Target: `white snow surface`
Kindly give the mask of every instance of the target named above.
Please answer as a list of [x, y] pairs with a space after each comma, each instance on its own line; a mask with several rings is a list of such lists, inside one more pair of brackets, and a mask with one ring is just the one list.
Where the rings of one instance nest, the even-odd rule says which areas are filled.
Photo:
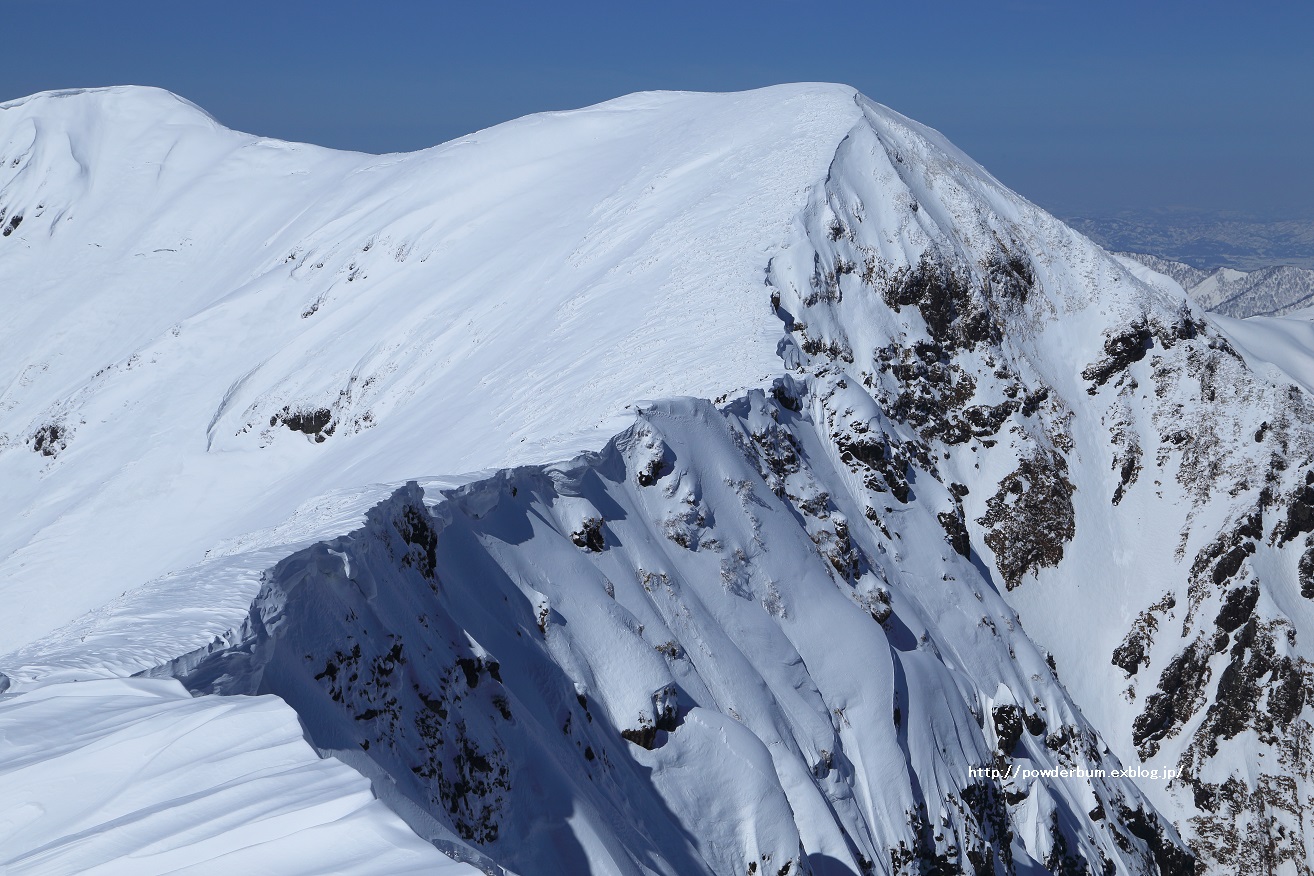
[[1280, 317], [1257, 316], [1241, 319], [1215, 315], [1212, 320], [1260, 367], [1264, 367], [1275, 380], [1289, 379], [1296, 382], [1308, 392], [1314, 393], [1314, 309], [1296, 311]]
[[438, 874], [456, 876], [479, 874], [475, 867], [453, 861], [419, 838], [370, 792], [369, 782], [333, 758], [320, 758], [304, 739], [296, 714], [276, 697], [193, 697], [175, 680], [114, 679], [49, 685], [25, 693], [0, 695], [0, 872], [13, 876], [277, 873], [281, 876]]
[[[357, 156], [234, 134], [171, 94], [138, 88], [38, 95], [0, 108], [0, 286], [15, 317], [1, 327], [0, 494], [0, 682], [19, 692], [80, 678], [170, 674], [204, 697], [277, 693], [295, 709], [312, 744], [356, 766], [417, 834], [483, 865], [546, 874], [908, 873], [953, 866], [968, 872], [1190, 874], [1189, 841], [1212, 876], [1281, 863], [1304, 875], [1314, 857], [1301, 812], [1314, 797], [1314, 772], [1300, 753], [1314, 701], [1314, 416], [1297, 329], [1276, 353], [1261, 323], [1211, 322], [1175, 281], [1111, 256], [1003, 186], [939, 135], [840, 86], [801, 84], [732, 95], [640, 94], [576, 112], [527, 117], [414, 155]], [[1110, 776], [980, 779], [975, 768], [1106, 768]], [[1111, 775], [1121, 764], [1187, 771], [1171, 783]]]
[[[282, 522], [305, 499], [343, 487], [561, 458], [601, 443], [628, 423], [635, 400], [685, 394], [713, 398], [761, 384], [778, 370], [779, 323], [761, 295], [763, 267], [859, 114], [853, 90], [835, 86], [786, 86], [742, 94], [638, 94], [579, 111], [530, 116], [419, 153], [378, 156], [344, 153], [235, 133], [170, 93], [142, 87], [47, 93], [0, 105], [0, 208], [22, 220], [0, 249], [6, 317], [0, 329], [0, 516], [0, 599], [23, 607], [0, 618], [0, 642], [17, 647], [147, 580], [198, 561], [221, 540]], [[284, 410], [332, 410], [334, 434], [323, 446], [269, 421]], [[55, 423], [69, 446], [53, 458], [30, 452], [34, 434]]]

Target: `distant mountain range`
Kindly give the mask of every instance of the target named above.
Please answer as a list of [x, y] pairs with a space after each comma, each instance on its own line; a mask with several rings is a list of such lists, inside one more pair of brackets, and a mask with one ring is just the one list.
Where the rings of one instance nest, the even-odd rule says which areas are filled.
[[1238, 214], [1222, 214], [1183, 210], [1127, 212], [1111, 217], [1065, 217], [1066, 223], [1111, 251], [1151, 252], [1165, 258], [1201, 268], [1220, 266], [1251, 272], [1276, 265], [1286, 265], [1314, 269], [1314, 218], [1269, 221]]
[[1243, 318], [1253, 316], [1282, 316], [1314, 306], [1314, 270], [1290, 265], [1269, 266], [1247, 272], [1225, 267], [1203, 270], [1184, 263], [1144, 253], [1127, 252], [1116, 254], [1133, 260], [1173, 279], [1202, 307], [1222, 315]]

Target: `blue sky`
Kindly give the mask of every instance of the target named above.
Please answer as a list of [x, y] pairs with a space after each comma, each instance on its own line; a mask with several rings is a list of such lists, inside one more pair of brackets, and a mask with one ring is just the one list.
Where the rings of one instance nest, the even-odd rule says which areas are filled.
[[1254, 2], [959, 0], [880, 2], [765, 0], [750, 2], [407, 2], [88, 2], [8, 0], [0, 9], [4, 36], [0, 100], [54, 88], [130, 83], [164, 86], [194, 101], [231, 127], [266, 135], [376, 152], [419, 148], [530, 112], [575, 107], [644, 89], [735, 90], [788, 81], [839, 81], [940, 130], [1019, 192], [1063, 216], [1163, 207], [1248, 212], [1261, 218], [1314, 217], [1314, 3]]

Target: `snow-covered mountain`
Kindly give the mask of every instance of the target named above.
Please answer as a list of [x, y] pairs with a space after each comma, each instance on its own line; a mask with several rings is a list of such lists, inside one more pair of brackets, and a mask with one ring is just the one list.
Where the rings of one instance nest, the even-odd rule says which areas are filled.
[[1276, 265], [1245, 272], [1222, 266], [1208, 272], [1183, 263], [1141, 253], [1117, 253], [1122, 257], [1129, 258], [1170, 277], [1178, 282], [1194, 300], [1207, 310], [1235, 318], [1258, 316], [1284, 316], [1314, 306], [1314, 270], [1290, 265]]
[[[802, 85], [730, 95], [643, 93], [575, 112], [531, 116], [413, 155], [357, 156], [236, 134], [167, 92], [130, 88], [44, 94], [0, 106], [0, 282], [8, 303], [0, 360], [13, 378], [0, 400], [2, 510], [1, 718], [90, 678], [179, 678], [205, 704], [274, 693], [294, 709], [312, 746], [367, 775], [380, 799], [437, 849], [492, 873], [1309, 873], [1314, 837], [1306, 838], [1314, 571], [1314, 414], [1297, 345], [1267, 324], [1214, 321], [1170, 278], [1112, 256], [1004, 187], [937, 134], [841, 86]], [[41, 805], [58, 789], [0, 790], [0, 818]], [[45, 815], [41, 836], [81, 836], [98, 828]], [[96, 864], [140, 873], [111, 843]], [[57, 754], [42, 768], [77, 770]]]

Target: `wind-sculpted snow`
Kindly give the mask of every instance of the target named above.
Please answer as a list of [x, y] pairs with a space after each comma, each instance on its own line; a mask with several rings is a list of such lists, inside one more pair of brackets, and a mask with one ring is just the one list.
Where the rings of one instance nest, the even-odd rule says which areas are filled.
[[0, 869], [12, 876], [70, 874], [201, 874], [212, 873], [345, 874], [474, 876], [478, 870], [454, 862], [415, 837], [394, 814], [373, 798], [363, 777], [334, 760], [319, 758], [305, 742], [295, 714], [276, 698], [193, 698], [175, 681], [114, 680], [54, 685], [18, 695], [0, 695]]
[[[637, 95], [578, 112], [529, 117], [413, 156], [350, 156], [233, 134], [169, 95], [132, 90], [40, 96], [0, 109], [0, 203], [23, 220], [0, 243], [0, 283], [29, 290], [0, 351], [16, 377], [0, 399], [0, 474], [12, 485], [0, 593], [22, 609], [0, 619], [13, 650], [0, 664], [16, 691], [47, 681], [141, 673], [178, 676], [200, 694], [277, 693], [297, 711], [314, 746], [353, 765], [422, 838], [485, 869], [535, 873], [1161, 873], [1311, 873], [1302, 811], [1312, 805], [1308, 599], [1314, 599], [1314, 371], [1275, 326], [1212, 321], [1169, 279], [1113, 257], [1006, 189], [937, 134], [838, 86], [791, 86], [738, 95]], [[385, 484], [498, 467], [421, 487]]]
[[[560, 467], [516, 469], [448, 493], [431, 511], [413, 484], [372, 510], [363, 529], [293, 554], [272, 570], [233, 646], [180, 661], [168, 670], [207, 693], [277, 693], [293, 705], [321, 750], [359, 752], [388, 777], [381, 783], [499, 862], [521, 872], [717, 873], [882, 872], [1018, 872], [1082, 861], [1126, 873], [1186, 872], [1187, 857], [1128, 780], [996, 779], [973, 776], [972, 770], [1070, 766], [1112, 773], [1121, 767], [1077, 711], [1012, 612], [969, 560], [951, 551], [931, 508], [954, 505], [950, 491], [910, 467], [921, 501], [876, 512], [880, 494], [852, 476], [821, 427], [827, 405], [858, 406], [879, 441], [886, 421], [861, 392], [834, 390], [825, 402], [798, 384], [797, 410], [760, 390], [720, 412], [704, 401], [655, 404], [601, 452]], [[885, 516], [900, 534], [891, 542], [858, 521]], [[1139, 812], [1152, 834], [1140, 838], [1126, 825]]]
[[[229, 132], [186, 102], [158, 90], [125, 88], [40, 95], [0, 107], [0, 208], [24, 220], [0, 245], [0, 285], [8, 294], [0, 338], [0, 512], [0, 596], [25, 595], [25, 611], [0, 616], [0, 640], [17, 647], [151, 578], [199, 561], [216, 542], [279, 523], [309, 497], [357, 485], [559, 459], [601, 444], [628, 424], [635, 400], [687, 393], [713, 398], [767, 383], [777, 372], [778, 323], [761, 295], [761, 272], [856, 113], [852, 91], [838, 86], [791, 86], [740, 95], [640, 94], [581, 111], [532, 116], [414, 154], [377, 156], [343, 153]], [[46, 581], [60, 581], [59, 598], [34, 598]]]

